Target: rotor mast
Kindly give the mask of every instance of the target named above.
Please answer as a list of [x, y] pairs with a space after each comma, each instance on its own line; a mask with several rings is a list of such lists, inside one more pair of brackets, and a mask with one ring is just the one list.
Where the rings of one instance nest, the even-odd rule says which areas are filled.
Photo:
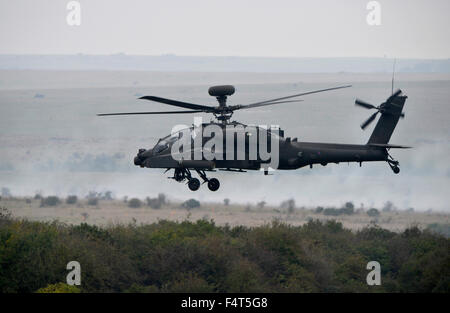
[[214, 113], [213, 113], [217, 120], [221, 122], [224, 125], [226, 125], [233, 114], [233, 110], [227, 106], [227, 97], [232, 95], [236, 92], [234, 86], [230, 85], [222, 85], [220, 86], [214, 86], [210, 87], [208, 91], [209, 95], [216, 97], [219, 105]]

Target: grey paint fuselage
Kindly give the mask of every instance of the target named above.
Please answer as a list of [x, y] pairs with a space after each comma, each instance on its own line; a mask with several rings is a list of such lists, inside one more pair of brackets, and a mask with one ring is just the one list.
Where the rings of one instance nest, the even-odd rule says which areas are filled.
[[[316, 164], [325, 165], [329, 163], [352, 162], [386, 161], [388, 157], [386, 148], [380, 147], [375, 147], [368, 144], [364, 145], [350, 144], [321, 143], [307, 142], [301, 142], [277, 136], [277, 142], [279, 142], [279, 158], [278, 169], [282, 170], [297, 169], [306, 166]], [[215, 168], [224, 169], [233, 169], [256, 170], [261, 168], [261, 163], [267, 163], [258, 157], [255, 161], [249, 158], [248, 139], [245, 142], [245, 158], [240, 160], [235, 158], [227, 159], [226, 155], [226, 151], [224, 151], [221, 159], [208, 160], [204, 157], [200, 160], [185, 160], [179, 161], [174, 159], [171, 152], [173, 143], [169, 145], [162, 151], [156, 152], [155, 148], [159, 145], [158, 144], [152, 149], [146, 150], [142, 150], [135, 159], [135, 164], [142, 167], [155, 168], [178, 168], [201, 169], [211, 169]], [[226, 140], [226, 132], [224, 132], [224, 143]]]

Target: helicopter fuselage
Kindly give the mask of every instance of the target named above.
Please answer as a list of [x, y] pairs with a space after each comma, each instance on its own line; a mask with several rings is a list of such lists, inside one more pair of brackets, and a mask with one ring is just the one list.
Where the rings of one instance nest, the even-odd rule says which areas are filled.
[[[278, 165], [276, 169], [283, 170], [290, 170], [318, 164], [325, 166], [329, 163], [352, 162], [386, 161], [388, 157], [387, 148], [368, 145], [325, 143], [301, 142], [294, 138], [279, 136], [268, 131], [267, 138], [276, 137], [272, 142], [277, 143], [273, 147], [269, 144], [271, 152], [275, 149], [278, 149]], [[206, 148], [208, 138], [202, 140], [202, 144], [200, 148], [202, 151], [201, 158], [193, 158], [194, 150], [192, 148], [192, 153], [190, 158], [177, 159], [174, 155], [173, 145], [178, 137], [176, 133], [170, 137], [168, 136], [159, 140], [157, 144], [151, 150], [140, 149], [134, 161], [137, 166], [152, 168], [162, 168], [169, 169], [184, 168], [192, 170], [211, 170], [215, 169], [236, 170], [258, 170], [264, 167], [269, 161], [261, 159], [260, 155], [256, 155], [256, 159], [251, 157], [251, 141], [246, 137], [242, 148], [245, 148], [245, 152], [241, 154], [242, 158], [237, 158], [238, 145], [235, 141], [231, 149], [235, 151], [231, 155], [227, 154], [227, 148], [216, 151], [216, 157], [212, 159], [206, 157], [203, 153]], [[228, 131], [223, 128], [223, 139], [224, 147], [226, 147], [227, 137]], [[257, 150], [262, 144], [259, 137], [254, 142]], [[169, 140], [173, 138], [176, 140]]]

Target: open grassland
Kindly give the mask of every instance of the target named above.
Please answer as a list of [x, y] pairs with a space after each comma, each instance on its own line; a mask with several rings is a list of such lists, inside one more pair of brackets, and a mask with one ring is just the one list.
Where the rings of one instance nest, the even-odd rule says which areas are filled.
[[217, 225], [244, 226], [260, 226], [271, 222], [275, 220], [296, 226], [302, 225], [311, 220], [329, 221], [334, 220], [341, 222], [346, 229], [357, 230], [371, 224], [375, 224], [390, 231], [400, 232], [409, 227], [415, 226], [424, 229], [433, 225], [448, 231], [450, 222], [450, 214], [441, 212], [420, 212], [378, 209], [372, 216], [367, 209], [352, 208], [350, 212], [340, 213], [339, 209], [333, 208], [314, 208], [296, 207], [294, 203], [276, 207], [261, 203], [250, 205], [215, 203], [200, 203], [198, 208], [195, 204], [190, 206], [185, 203], [164, 200], [157, 206], [145, 200], [139, 200], [133, 204], [133, 200], [105, 200], [94, 198], [94, 200], [84, 199], [76, 199], [74, 203], [66, 203], [68, 199], [58, 199], [53, 203], [43, 203], [42, 198], [19, 198], [5, 197], [0, 200], [0, 207], [5, 207], [16, 217], [25, 218], [32, 221], [52, 221], [57, 220], [64, 223], [73, 224], [86, 223], [101, 226], [132, 223], [143, 224], [155, 223], [160, 220], [179, 221], [189, 220], [194, 221], [201, 219], [214, 220]]

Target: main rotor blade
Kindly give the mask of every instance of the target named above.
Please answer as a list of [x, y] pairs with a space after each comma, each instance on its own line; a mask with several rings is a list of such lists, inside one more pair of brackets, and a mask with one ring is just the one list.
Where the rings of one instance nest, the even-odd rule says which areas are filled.
[[345, 85], [347, 86], [342, 86], [324, 89], [306, 92], [293, 95], [274, 99], [258, 102], [245, 105], [241, 105], [240, 104], [239, 109], [262, 106], [260, 105], [273, 102], [292, 98], [311, 94], [317, 93], [334, 90], [338, 89], [347, 88], [351, 87], [351, 85]]
[[357, 105], [363, 107], [367, 109], [376, 109], [376, 106], [373, 105], [359, 99], [356, 99], [355, 101], [355, 105]]
[[196, 104], [195, 104], [169, 99], [159, 97], [151, 96], [145, 96], [138, 98], [162, 103], [179, 107], [181, 107], [194, 110], [201, 110], [205, 112], [210, 112], [214, 111], [214, 108], [212, 107]]
[[180, 114], [199, 113], [204, 111], [198, 110], [193, 110], [191, 111], [171, 111], [151, 112], [129, 112], [113, 113], [109, 113], [97, 114], [97, 116], [106, 116], [125, 115], [138, 115], [157, 114]]
[[361, 128], [364, 130], [369, 124], [373, 122], [373, 121], [376, 117], [379, 112], [378, 110], [377, 112], [376, 112], [369, 117], [365, 122], [361, 124]]
[[257, 105], [249, 106], [235, 106], [231, 108], [234, 110], [243, 109], [247, 109], [252, 108], [264, 106], [276, 104], [289, 103], [298, 102], [302, 102], [305, 100], [300, 100], [300, 99], [298, 100], [294, 100], [282, 101], [278, 101], [266, 103], [262, 103]]

